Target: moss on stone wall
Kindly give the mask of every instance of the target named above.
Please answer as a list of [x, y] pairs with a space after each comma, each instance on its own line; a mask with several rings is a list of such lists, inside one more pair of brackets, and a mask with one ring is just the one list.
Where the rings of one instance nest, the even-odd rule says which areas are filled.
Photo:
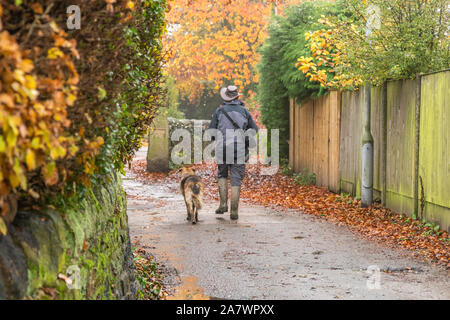
[[8, 235], [0, 238], [0, 298], [21, 299], [26, 298], [93, 299], [133, 299], [135, 295], [133, 259], [129, 239], [126, 209], [126, 198], [121, 186], [120, 178], [116, 176], [108, 176], [103, 185], [95, 187], [75, 208], [69, 207], [63, 209], [34, 212], [19, 211], [15, 220], [9, 227]]

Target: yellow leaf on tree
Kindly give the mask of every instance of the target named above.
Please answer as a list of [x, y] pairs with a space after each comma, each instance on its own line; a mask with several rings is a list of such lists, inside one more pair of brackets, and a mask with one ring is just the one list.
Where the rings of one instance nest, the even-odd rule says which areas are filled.
[[34, 77], [29, 75], [26, 75], [25, 78], [25, 87], [29, 89], [36, 89], [36, 81]]
[[55, 22], [53, 20], [50, 24], [51, 29], [56, 33], [58, 33], [60, 29], [59, 28]]
[[98, 138], [97, 136], [97, 143], [100, 145], [98, 146], [102, 146], [104, 144], [104, 140], [103, 137], [99, 136]]
[[55, 160], [59, 158], [59, 156], [57, 148], [51, 148], [50, 153], [50, 155], [51, 159]]
[[13, 172], [10, 172], [8, 178], [9, 181], [12, 188], [15, 188], [19, 186], [20, 184], [20, 180], [18, 176]]
[[34, 151], [30, 149], [28, 149], [26, 153], [26, 163], [29, 170], [34, 170], [36, 167], [36, 159]]
[[75, 145], [71, 145], [69, 148], [69, 150], [72, 156], [73, 155], [74, 155], [78, 152], [79, 148]]
[[66, 149], [64, 147], [60, 146], [59, 145], [56, 149], [57, 151], [58, 157], [61, 158], [65, 156], [66, 154]]
[[64, 54], [59, 48], [55, 47], [54, 47], [48, 50], [48, 58], [51, 59], [56, 59], [64, 56]]
[[0, 217], [0, 234], [6, 236], [7, 234], [7, 228], [6, 224], [3, 219], [4, 218]]
[[16, 145], [17, 139], [17, 133], [11, 127], [7, 132], [6, 141], [9, 149], [11, 149]]
[[4, 139], [3, 136], [0, 135], [0, 153], [2, 153], [6, 151], [6, 144]]
[[131, 10], [133, 10], [135, 5], [133, 1], [128, 1], [126, 7]]
[[[15, 158], [13, 169], [14, 176], [13, 181], [14, 179], [14, 184], [16, 184], [15, 188], [16, 187], [20, 184], [21, 188], [25, 190], [26, 190], [27, 186], [27, 180], [22, 167], [18, 158]], [[10, 180], [11, 182], [11, 177]], [[17, 183], [18, 181], [18, 185]]]
[[39, 137], [35, 137], [32, 139], [31, 146], [34, 149], [39, 149], [41, 144], [40, 139]]
[[33, 70], [34, 66], [32, 61], [28, 59], [25, 59], [21, 61], [20, 65], [20, 69], [27, 73], [31, 72]]
[[68, 94], [66, 98], [66, 102], [69, 106], [73, 106], [75, 101], [76, 101], [77, 98], [76, 97], [74, 94]]

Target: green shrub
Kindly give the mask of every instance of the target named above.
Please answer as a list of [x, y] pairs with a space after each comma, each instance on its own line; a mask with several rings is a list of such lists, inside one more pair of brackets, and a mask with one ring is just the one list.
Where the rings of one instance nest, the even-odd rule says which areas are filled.
[[163, 88], [165, 96], [161, 104], [161, 108], [159, 109], [159, 113], [165, 115], [163, 116], [170, 117], [180, 119], [184, 119], [184, 113], [179, 110], [180, 101], [179, 103], [179, 91], [176, 86], [174, 78], [170, 75], [165, 75], [163, 83]]
[[268, 28], [269, 35], [262, 47], [260, 48], [261, 60], [258, 66], [259, 77], [258, 92], [258, 99], [260, 103], [262, 121], [268, 129], [280, 129], [280, 155], [284, 158], [288, 156], [289, 122], [289, 99], [294, 97], [301, 101], [307, 97], [318, 97], [327, 93], [326, 89], [317, 84], [309, 82], [302, 73], [296, 67], [297, 59], [301, 56], [307, 56], [311, 54], [305, 39], [305, 32], [318, 29], [317, 21], [321, 15], [337, 15], [341, 10], [341, 5], [317, 1], [315, 2], [305, 2], [287, 9], [284, 16], [274, 16]]
[[[343, 45], [346, 66], [337, 71], [342, 74], [359, 77], [365, 81], [370, 80], [376, 85], [388, 80], [412, 79], [419, 73], [427, 73], [450, 68], [450, 43], [449, 39], [450, 21], [450, 9], [448, 0], [409, 1], [399, 0], [370, 0], [366, 1], [354, 0], [349, 0], [344, 2], [346, 8], [354, 19], [339, 19], [335, 22], [340, 28], [339, 39]], [[366, 35], [366, 9], [371, 5], [378, 7], [380, 14], [380, 28], [373, 30], [369, 38]]]
[[303, 169], [300, 173], [294, 173], [294, 180], [297, 184], [302, 186], [311, 185], [315, 185], [316, 183], [316, 174], [312, 172], [308, 172], [308, 170], [307, 169]]
[[292, 176], [293, 174], [293, 173], [292, 169], [290, 165], [286, 159], [282, 159], [281, 162], [281, 174], [288, 176]]

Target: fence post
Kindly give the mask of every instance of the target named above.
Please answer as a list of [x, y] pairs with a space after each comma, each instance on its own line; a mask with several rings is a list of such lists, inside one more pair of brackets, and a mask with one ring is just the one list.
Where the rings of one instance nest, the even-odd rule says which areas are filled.
[[290, 118], [289, 122], [290, 126], [289, 151], [289, 164], [293, 171], [294, 169], [294, 154], [295, 154], [294, 150], [295, 146], [295, 138], [294, 134], [295, 132], [295, 125], [297, 125], [295, 121], [295, 99], [291, 97], [290, 102], [290, 110], [289, 115], [290, 113]]
[[382, 156], [381, 161], [381, 182], [382, 192], [381, 196], [382, 200], [382, 206], [386, 206], [386, 192], [387, 180], [386, 182], [387, 174], [387, 82], [385, 81], [382, 86], [381, 119], [381, 132], [382, 136], [381, 155]]
[[419, 151], [420, 137], [420, 120], [421, 98], [421, 81], [422, 75], [418, 73], [416, 80], [416, 95], [415, 100], [416, 98], [415, 109], [415, 133], [414, 156], [414, 176], [413, 180], [414, 202], [414, 211], [413, 215], [421, 219], [423, 218], [423, 212], [419, 213], [419, 155], [420, 149]]

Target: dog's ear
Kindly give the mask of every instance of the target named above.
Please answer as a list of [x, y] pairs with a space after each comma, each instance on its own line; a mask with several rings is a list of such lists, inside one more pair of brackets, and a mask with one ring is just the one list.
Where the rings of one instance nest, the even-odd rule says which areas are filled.
[[182, 171], [183, 167], [182, 167], [178, 168], [178, 169], [173, 172], [175, 173], [180, 173], [178, 172]]

